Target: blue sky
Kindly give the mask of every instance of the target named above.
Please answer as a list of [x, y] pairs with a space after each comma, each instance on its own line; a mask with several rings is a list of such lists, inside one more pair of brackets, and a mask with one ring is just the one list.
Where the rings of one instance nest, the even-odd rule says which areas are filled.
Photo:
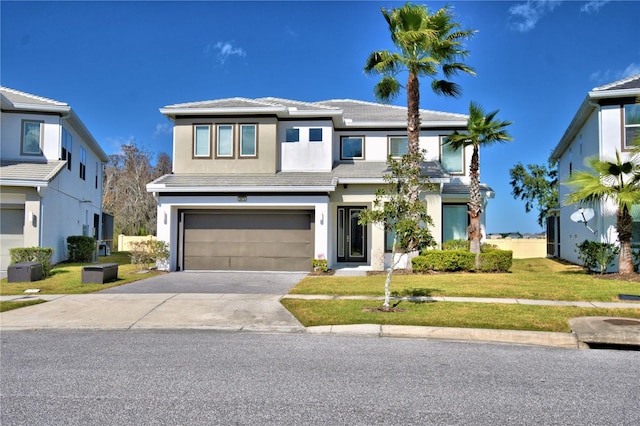
[[[117, 152], [122, 144], [134, 139], [138, 145], [155, 152], [171, 152], [171, 124], [158, 111], [160, 107], [175, 103], [230, 97], [280, 97], [304, 101], [344, 98], [375, 101], [372, 90], [377, 80], [364, 75], [362, 69], [367, 55], [374, 50], [393, 48], [380, 8], [400, 7], [404, 2], [382, 1], [292, 1], [100, 2], [14, 2], [0, 1], [0, 83], [4, 86], [69, 103], [108, 154]], [[454, 1], [446, 2], [417, 2], [435, 10], [450, 3], [459, 23], [479, 31], [467, 46], [471, 53], [466, 62], [475, 68], [477, 75], [457, 78], [464, 95], [458, 99], [437, 97], [430, 91], [428, 80], [422, 83], [421, 108], [466, 114], [470, 100], [478, 102], [488, 110], [500, 109], [499, 118], [515, 122], [510, 128], [515, 141], [481, 150], [481, 180], [497, 190], [488, 207], [487, 232], [539, 232], [537, 212], [525, 213], [523, 202], [512, 198], [508, 170], [516, 164], [544, 163], [590, 89], [640, 72], [640, 1]], [[404, 92], [393, 104], [406, 105]]]

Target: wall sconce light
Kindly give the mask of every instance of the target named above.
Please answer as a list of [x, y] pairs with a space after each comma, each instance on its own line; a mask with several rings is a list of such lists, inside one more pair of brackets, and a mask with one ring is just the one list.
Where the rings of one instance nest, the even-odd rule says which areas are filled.
[[237, 201], [240, 202], [246, 202], [247, 200], [247, 196], [245, 195], [243, 196], [237, 196]]
[[164, 223], [165, 224], [167, 224], [168, 216], [167, 218], [167, 214], [168, 213], [164, 212], [164, 217], [163, 215]]

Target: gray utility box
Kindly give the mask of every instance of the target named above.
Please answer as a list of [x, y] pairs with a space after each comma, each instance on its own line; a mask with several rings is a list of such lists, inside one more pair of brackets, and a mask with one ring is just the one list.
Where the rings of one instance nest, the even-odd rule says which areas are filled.
[[118, 263], [106, 263], [104, 264], [99, 264], [87, 266], [84, 266], [82, 270], [82, 284], [91, 283], [97, 283], [102, 284], [117, 280], [118, 268]]
[[41, 280], [44, 277], [42, 264], [38, 262], [21, 262], [9, 266], [7, 272], [8, 282], [29, 282]]

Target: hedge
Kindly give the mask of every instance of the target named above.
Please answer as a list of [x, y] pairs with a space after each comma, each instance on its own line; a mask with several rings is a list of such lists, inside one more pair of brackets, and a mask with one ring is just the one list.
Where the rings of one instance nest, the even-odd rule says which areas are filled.
[[93, 261], [93, 255], [96, 249], [96, 241], [93, 237], [83, 236], [69, 236], [67, 239], [68, 261], [80, 263]]
[[[450, 272], [465, 271], [475, 271], [475, 254], [465, 250], [428, 250], [422, 252], [422, 254], [412, 259], [412, 263], [413, 271], [417, 273], [424, 273], [430, 271]], [[512, 251], [507, 251], [494, 249], [485, 251], [480, 254], [480, 271], [485, 272], [506, 272], [512, 267]]]
[[42, 265], [44, 278], [50, 275], [51, 267], [51, 260], [54, 252], [54, 248], [28, 247], [24, 248], [13, 248], [9, 249], [10, 255], [10, 263], [13, 264], [23, 262], [37, 262]]

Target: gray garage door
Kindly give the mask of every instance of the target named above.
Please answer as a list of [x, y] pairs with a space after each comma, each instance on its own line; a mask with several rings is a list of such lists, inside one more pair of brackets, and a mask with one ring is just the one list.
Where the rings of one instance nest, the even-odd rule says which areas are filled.
[[236, 270], [259, 271], [310, 271], [313, 252], [313, 213], [309, 211], [227, 211], [215, 212], [185, 212], [183, 218], [183, 270]]
[[4, 208], [0, 209], [0, 270], [6, 271], [10, 262], [9, 248], [23, 247], [24, 243], [23, 231], [24, 225], [24, 219], [25, 213], [24, 208]]

